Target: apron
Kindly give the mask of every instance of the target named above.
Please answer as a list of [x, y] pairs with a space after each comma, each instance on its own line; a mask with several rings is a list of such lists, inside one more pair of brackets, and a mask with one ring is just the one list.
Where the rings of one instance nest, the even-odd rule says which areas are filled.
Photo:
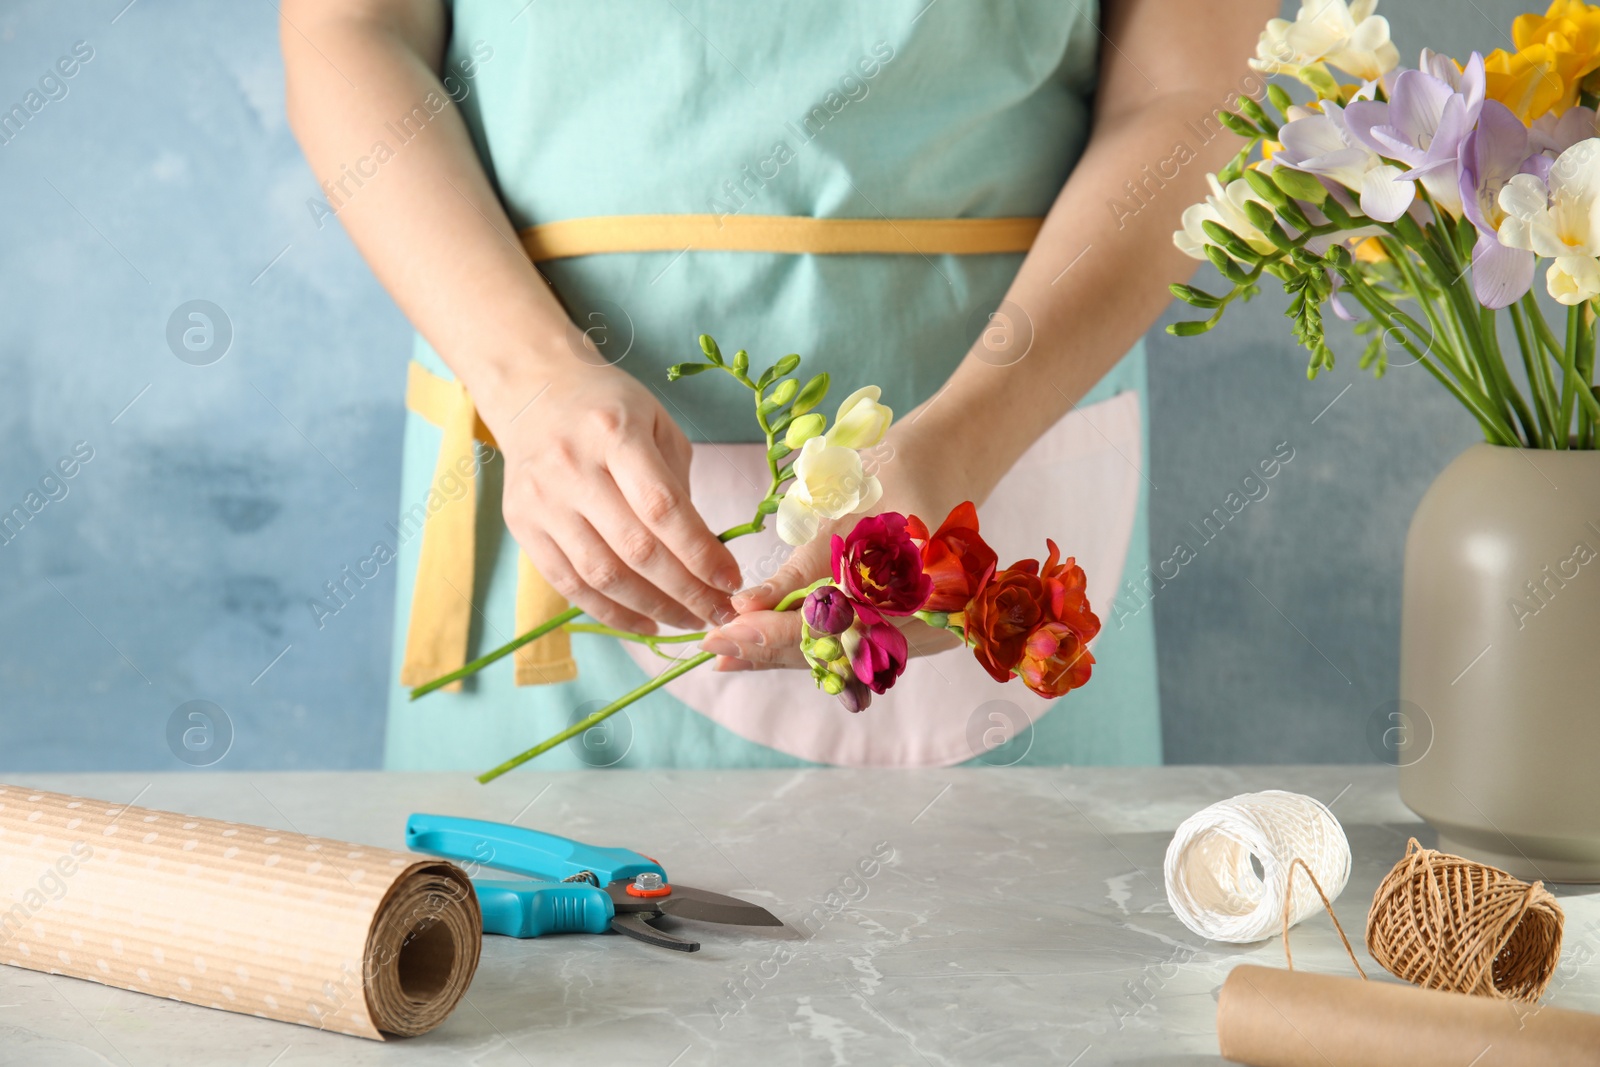
[[[652, 387], [695, 444], [691, 494], [714, 530], [746, 520], [766, 475], [747, 395], [709, 376], [666, 384], [666, 367], [696, 356], [701, 331], [763, 365], [792, 350], [806, 357], [803, 373], [831, 372], [835, 400], [871, 382], [898, 413], [933, 395], [977, 339], [1017, 323], [992, 319], [1035, 228], [1064, 183], [1086, 140], [1098, 35], [1091, 10], [1031, 0], [999, 5], [886, 1], [795, 12], [721, 1], [511, 5], [457, 0], [446, 62], [456, 97], [487, 170], [533, 258], [604, 356]], [[1160, 762], [1152, 611], [1112, 612], [1113, 597], [1147, 562], [1143, 348], [1137, 346], [1004, 477], [979, 514], [1003, 562], [1042, 555], [1047, 535], [1080, 559], [1102, 620], [1092, 684], [1054, 703], [992, 680], [961, 650], [915, 661], [897, 686], [860, 715], [849, 715], [798, 672], [691, 673], [542, 758], [544, 769], [614, 766], [898, 766]], [[418, 337], [410, 373], [401, 512], [390, 547], [400, 580], [385, 765], [398, 769], [483, 769], [571, 724], [670, 664], [644, 647], [586, 634], [543, 639], [450, 690], [410, 704], [399, 664], [415, 684], [419, 658], [477, 656], [559, 609], [508, 536], [498, 510], [504, 467], [444, 362]], [[750, 583], [771, 575], [787, 551], [770, 531], [730, 543]], [[1016, 337], [997, 338], [999, 362], [1019, 358]]]

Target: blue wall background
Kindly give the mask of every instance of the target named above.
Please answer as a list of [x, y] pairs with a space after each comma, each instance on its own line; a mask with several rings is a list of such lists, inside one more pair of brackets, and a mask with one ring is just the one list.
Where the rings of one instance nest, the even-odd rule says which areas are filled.
[[[0, 110], [15, 104], [81, 40], [94, 55], [0, 151], [0, 511], [20, 503], [79, 441], [94, 455], [0, 552], [0, 770], [181, 769], [167, 738], [177, 709], [196, 699], [224, 708], [233, 737], [218, 769], [376, 766], [380, 756], [394, 584], [387, 570], [319, 631], [305, 602], [383, 535], [396, 510], [407, 325], [334, 223], [318, 230], [304, 203], [318, 191], [285, 123], [274, 5], [157, 0], [56, 4], [12, 0], [0, 12]], [[1475, 437], [1471, 421], [1416, 369], [1375, 382], [1354, 368], [1355, 343], [1337, 372], [1308, 385], [1275, 294], [1265, 295], [1204, 339], [1152, 338], [1152, 539], [1159, 559], [1282, 441], [1295, 452], [1264, 498], [1248, 507], [1156, 596], [1167, 753], [1170, 762], [1369, 761], [1365, 722], [1396, 690], [1400, 559], [1408, 517], [1436, 471]], [[1500, 46], [1518, 5], [1501, 0], [1428, 0], [1384, 6], [1409, 62], [1423, 43], [1457, 53]], [[192, 299], [220, 306], [233, 335], [225, 356], [204, 366], [177, 359], [166, 338], [170, 316]], [[230, 728], [222, 724], [207, 760], [221, 752]]]

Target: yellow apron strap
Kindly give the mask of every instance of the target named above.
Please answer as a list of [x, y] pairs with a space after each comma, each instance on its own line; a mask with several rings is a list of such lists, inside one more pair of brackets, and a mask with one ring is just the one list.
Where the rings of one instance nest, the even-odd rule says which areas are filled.
[[1015, 253], [1029, 251], [1044, 221], [1037, 217], [930, 219], [862, 219], [696, 214], [587, 217], [546, 223], [523, 229], [518, 236], [533, 263], [592, 254], [635, 252], [732, 251], [789, 254], [918, 254], [922, 255]]
[[[472, 610], [475, 555], [476, 477], [460, 478], [460, 469], [472, 470], [473, 430], [477, 414], [470, 398], [460, 383], [448, 383], [442, 421], [443, 437], [430, 491], [400, 681], [407, 686], [420, 685], [465, 664]], [[461, 496], [453, 500], [438, 494], [447, 478], [459, 478], [465, 485]], [[459, 681], [446, 688], [459, 691]]]
[[[472, 455], [474, 437], [493, 448], [493, 439], [461, 384], [436, 376], [414, 361], [408, 369], [407, 408], [444, 430], [429, 501], [447, 477], [459, 478], [466, 488], [463, 496], [430, 510], [424, 523], [422, 546], [411, 607], [406, 649], [401, 672], [402, 685], [416, 686], [465, 665], [473, 607], [470, 600], [475, 580], [476, 463]], [[568, 681], [578, 676], [567, 633], [557, 631], [516, 651], [516, 684], [527, 685]], [[565, 602], [520, 554], [516, 623], [519, 634], [565, 610]], [[446, 688], [459, 691], [460, 682]]]
[[[558, 629], [520, 648], [514, 653], [515, 681], [518, 686], [546, 684], [574, 680], [578, 675], [578, 667], [571, 653], [569, 633]], [[518, 557], [518, 581], [516, 603], [516, 633], [523, 634], [567, 609], [568, 603], [543, 577], [520, 551]]]

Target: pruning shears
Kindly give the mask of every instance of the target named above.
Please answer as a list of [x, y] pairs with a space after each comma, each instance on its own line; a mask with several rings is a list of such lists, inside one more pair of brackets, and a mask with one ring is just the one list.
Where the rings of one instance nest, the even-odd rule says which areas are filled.
[[778, 926], [782, 921], [760, 906], [733, 897], [670, 882], [663, 867], [653, 859], [625, 848], [596, 846], [544, 832], [497, 822], [418, 813], [407, 820], [406, 841], [411, 849], [464, 863], [528, 876], [513, 880], [472, 879], [483, 914], [484, 932], [528, 939], [554, 933], [615, 931], [653, 945], [686, 952], [698, 951], [701, 944], [672, 936], [650, 925], [663, 916], [729, 925]]

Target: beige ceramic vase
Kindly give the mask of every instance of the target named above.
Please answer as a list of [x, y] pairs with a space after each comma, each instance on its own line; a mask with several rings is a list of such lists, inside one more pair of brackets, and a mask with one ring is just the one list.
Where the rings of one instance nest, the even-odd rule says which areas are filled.
[[1399, 712], [1393, 716], [1399, 736], [1400, 792], [1405, 803], [1439, 832], [1439, 848], [1500, 867], [1528, 880], [1600, 883], [1600, 452], [1519, 449], [1476, 444], [1450, 464], [1426, 492], [1410, 526], [1405, 555]]

